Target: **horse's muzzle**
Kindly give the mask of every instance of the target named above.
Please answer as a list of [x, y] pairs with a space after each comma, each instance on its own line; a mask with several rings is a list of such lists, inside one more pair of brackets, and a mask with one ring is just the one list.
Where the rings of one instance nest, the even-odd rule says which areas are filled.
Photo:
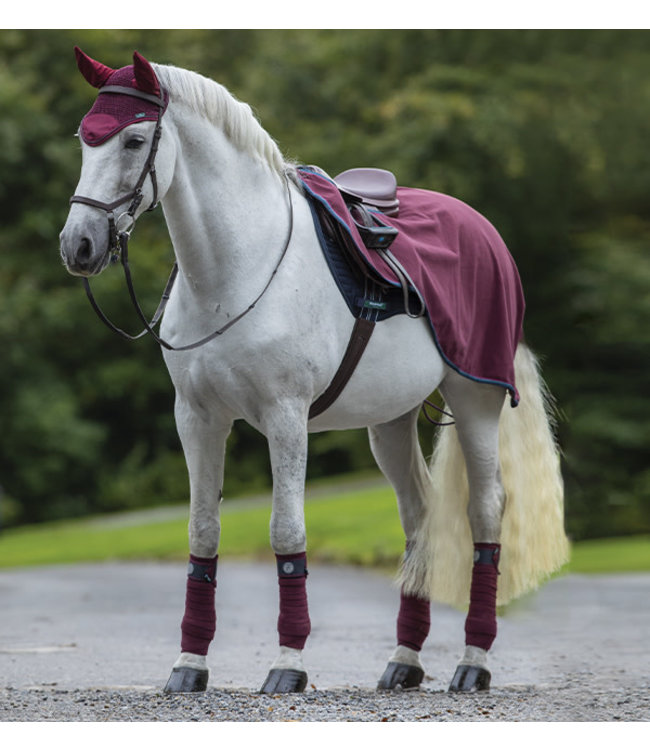
[[98, 248], [92, 237], [83, 234], [79, 235], [74, 232], [67, 232], [65, 227], [60, 236], [60, 253], [64, 264], [69, 273], [76, 276], [88, 277], [99, 274], [108, 264], [109, 258], [107, 243], [103, 243], [104, 248]]

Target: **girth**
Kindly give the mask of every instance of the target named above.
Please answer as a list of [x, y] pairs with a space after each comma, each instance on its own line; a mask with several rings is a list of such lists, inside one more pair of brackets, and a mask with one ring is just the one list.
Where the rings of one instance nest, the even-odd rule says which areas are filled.
[[357, 318], [345, 353], [335, 376], [326, 390], [312, 405], [309, 411], [309, 420], [322, 413], [333, 404], [344, 388], [354, 371], [369, 341], [375, 326], [375, 321], [362, 318]]

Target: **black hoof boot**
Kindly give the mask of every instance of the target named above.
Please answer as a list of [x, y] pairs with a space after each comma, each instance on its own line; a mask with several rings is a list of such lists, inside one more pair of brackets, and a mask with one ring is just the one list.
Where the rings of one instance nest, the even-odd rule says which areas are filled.
[[405, 690], [418, 688], [424, 677], [424, 671], [419, 667], [396, 662], [389, 662], [384, 672], [377, 685], [377, 690]]
[[459, 665], [449, 686], [449, 692], [466, 692], [471, 693], [481, 691], [488, 691], [490, 687], [491, 675], [487, 669], [480, 667], [468, 665]]
[[291, 669], [271, 669], [260, 691], [263, 694], [279, 694], [298, 693], [303, 692], [307, 684], [307, 673], [303, 671]]
[[167, 683], [164, 689], [164, 693], [183, 693], [202, 692], [206, 690], [208, 682], [209, 671], [186, 667], [174, 667]]

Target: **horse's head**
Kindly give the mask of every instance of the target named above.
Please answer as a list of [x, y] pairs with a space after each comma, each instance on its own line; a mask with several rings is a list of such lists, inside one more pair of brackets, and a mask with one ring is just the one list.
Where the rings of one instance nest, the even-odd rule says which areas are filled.
[[132, 65], [115, 70], [94, 60], [75, 47], [78, 67], [88, 82], [99, 90], [96, 102], [80, 123], [79, 133], [82, 149], [82, 172], [66, 223], [60, 236], [61, 257], [71, 274], [86, 276], [98, 274], [105, 268], [113, 251], [117, 250], [117, 238], [121, 232], [129, 232], [138, 216], [144, 211], [153, 207], [169, 186], [173, 169], [173, 158], [156, 158], [157, 151], [165, 148], [160, 122], [167, 104], [167, 94], [162, 89], [151, 64], [135, 51]]

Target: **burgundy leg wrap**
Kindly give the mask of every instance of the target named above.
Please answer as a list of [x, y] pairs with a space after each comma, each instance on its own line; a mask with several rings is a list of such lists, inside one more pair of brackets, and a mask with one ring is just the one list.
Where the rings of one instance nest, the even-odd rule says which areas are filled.
[[311, 629], [306, 590], [307, 571], [306, 566], [306, 552], [290, 555], [276, 555], [278, 570], [279, 596], [279, 606], [278, 629], [280, 646], [302, 650]]
[[501, 545], [495, 544], [478, 543], [474, 545], [475, 554], [470, 595], [470, 603], [468, 615], [465, 623], [466, 645], [478, 647], [488, 651], [497, 635], [496, 609], [498, 566]]
[[217, 555], [213, 558], [201, 558], [190, 555], [186, 593], [185, 612], [181, 626], [182, 635], [181, 644], [181, 651], [201, 655], [207, 655], [209, 646], [214, 636], [216, 625], [215, 600]]
[[407, 595], [401, 590], [400, 606], [397, 623], [397, 643], [419, 652], [422, 647], [430, 629], [430, 604], [429, 600]]

